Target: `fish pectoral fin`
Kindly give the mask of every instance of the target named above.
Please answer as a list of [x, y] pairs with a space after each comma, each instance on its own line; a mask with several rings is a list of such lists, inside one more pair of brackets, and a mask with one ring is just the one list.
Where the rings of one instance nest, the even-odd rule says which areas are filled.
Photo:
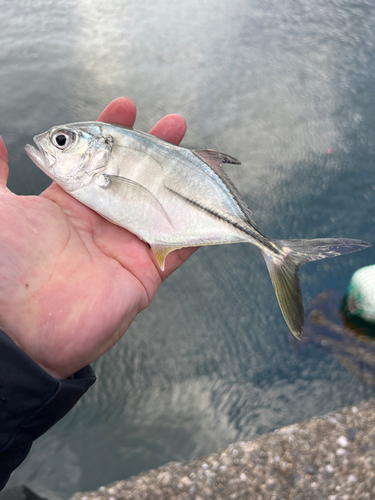
[[165, 260], [168, 254], [173, 251], [182, 247], [170, 247], [162, 245], [152, 245], [151, 243], [151, 247], [153, 251], [156, 258], [158, 264], [161, 270], [164, 271], [165, 265]]
[[138, 203], [143, 203], [144, 205], [148, 205], [154, 209], [168, 221], [169, 225], [173, 227], [173, 225], [167, 213], [157, 198], [145, 187], [133, 180], [120, 176], [109, 174], [103, 174], [104, 178], [110, 182], [102, 186], [106, 189], [111, 189], [115, 195], [120, 195], [128, 202], [134, 201]]

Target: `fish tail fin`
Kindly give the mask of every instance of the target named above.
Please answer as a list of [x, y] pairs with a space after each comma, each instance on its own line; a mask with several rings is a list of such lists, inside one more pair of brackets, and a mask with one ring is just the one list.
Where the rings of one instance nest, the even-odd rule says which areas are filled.
[[262, 251], [276, 295], [281, 311], [288, 326], [295, 337], [300, 340], [303, 332], [304, 316], [304, 310], [298, 272], [301, 265], [307, 262], [355, 252], [371, 246], [371, 244], [359, 240], [345, 239], [316, 239], [312, 240], [272, 240], [279, 251], [279, 254], [266, 251]]

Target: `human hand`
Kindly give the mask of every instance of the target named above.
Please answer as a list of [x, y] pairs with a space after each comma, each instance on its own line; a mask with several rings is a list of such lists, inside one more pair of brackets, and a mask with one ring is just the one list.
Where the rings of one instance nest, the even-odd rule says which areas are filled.
[[[29, 356], [54, 377], [61, 379], [66, 378], [99, 357], [119, 340], [139, 312], [149, 305], [162, 282], [197, 249], [187, 248], [175, 251], [167, 257], [165, 271], [160, 270], [148, 245], [128, 231], [109, 222], [73, 198], [53, 182], [40, 196], [17, 196], [6, 187], [8, 175], [8, 158], [4, 142], [0, 140], [0, 326]], [[119, 98], [109, 104], [99, 117], [100, 121], [133, 127], [136, 115], [136, 106], [129, 98]], [[186, 122], [179, 115], [167, 115], [151, 129], [150, 133], [178, 145], [186, 132]]]

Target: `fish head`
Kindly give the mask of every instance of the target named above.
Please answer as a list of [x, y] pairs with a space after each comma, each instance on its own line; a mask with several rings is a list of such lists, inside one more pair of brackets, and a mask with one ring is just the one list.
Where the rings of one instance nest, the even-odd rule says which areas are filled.
[[51, 127], [48, 131], [33, 137], [37, 148], [27, 144], [25, 150], [33, 162], [44, 172], [61, 186], [65, 191], [73, 191], [91, 182], [94, 175], [105, 170], [113, 145], [113, 139], [103, 123], [97, 122], [88, 122]]

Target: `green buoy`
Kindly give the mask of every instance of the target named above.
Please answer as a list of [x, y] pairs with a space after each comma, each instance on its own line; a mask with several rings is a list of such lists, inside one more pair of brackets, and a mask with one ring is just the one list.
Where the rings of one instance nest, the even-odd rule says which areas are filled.
[[358, 270], [353, 274], [348, 287], [346, 306], [347, 310], [351, 315], [359, 317], [365, 321], [375, 323], [375, 265], [369, 265], [371, 266], [366, 266]]

